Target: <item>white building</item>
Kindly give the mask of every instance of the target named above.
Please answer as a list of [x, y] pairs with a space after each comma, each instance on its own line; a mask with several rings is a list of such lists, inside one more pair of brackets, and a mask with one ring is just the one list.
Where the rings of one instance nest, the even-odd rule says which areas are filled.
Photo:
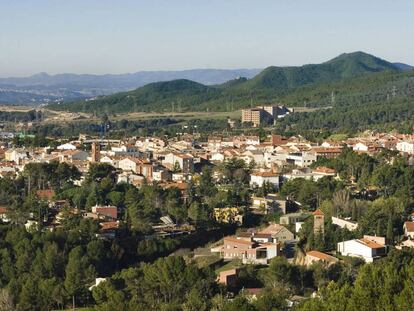
[[262, 187], [265, 182], [268, 182], [276, 186], [276, 188], [279, 188], [280, 182], [279, 176], [275, 173], [271, 172], [256, 172], [250, 174], [250, 186], [253, 187]]
[[[386, 255], [387, 247], [386, 249], [384, 238], [378, 237], [365, 236], [361, 239], [355, 239], [341, 242], [337, 244], [337, 250], [341, 255], [345, 256], [358, 257], [362, 259], [366, 262], [373, 262], [374, 260]], [[382, 244], [381, 239], [384, 239]]]
[[369, 150], [369, 146], [367, 144], [360, 142], [356, 143], [352, 148], [353, 148], [353, 151], [360, 151], [367, 152]]
[[396, 149], [401, 152], [404, 152], [410, 154], [414, 154], [414, 141], [401, 141], [396, 144]]

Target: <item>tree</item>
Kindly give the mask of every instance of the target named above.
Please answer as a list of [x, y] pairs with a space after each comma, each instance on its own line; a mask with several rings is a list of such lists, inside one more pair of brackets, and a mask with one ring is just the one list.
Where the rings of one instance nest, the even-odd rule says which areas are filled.
[[190, 206], [188, 209], [188, 217], [196, 223], [196, 224], [203, 221], [207, 221], [208, 219], [208, 214], [206, 210], [196, 201], [194, 201]]
[[210, 197], [217, 193], [217, 190], [213, 181], [212, 176], [212, 172], [210, 168], [208, 166], [204, 166], [202, 170], [202, 172], [198, 189], [201, 196]]
[[70, 251], [68, 263], [65, 270], [65, 276], [64, 286], [69, 296], [72, 297], [76, 301], [84, 301], [88, 294], [87, 287], [92, 282], [95, 277], [95, 270], [90, 263], [81, 246], [78, 246]]

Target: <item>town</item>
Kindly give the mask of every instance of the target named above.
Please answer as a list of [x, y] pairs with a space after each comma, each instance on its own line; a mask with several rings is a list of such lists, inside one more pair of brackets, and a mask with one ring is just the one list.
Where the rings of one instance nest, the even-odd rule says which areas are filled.
[[216, 1], [157, 1], [41, 0], [37, 1], [0, 1], [0, 167], [0, 311], [331, 311], [414, 310], [414, 78], [413, 1]]
[[[1, 132], [0, 164], [1, 192], [0, 220], [6, 225], [21, 226], [29, 234], [85, 230], [87, 245], [99, 243], [101, 253], [108, 245], [115, 249], [116, 265], [128, 266], [131, 259], [151, 261], [161, 256], [180, 254], [199, 265], [214, 268], [218, 281], [232, 296], [240, 292], [252, 302], [264, 290], [254, 276], [246, 276], [252, 266], [256, 274], [272, 269], [272, 265], [324, 269], [355, 267], [386, 257], [389, 253], [414, 247], [414, 208], [409, 204], [405, 206], [403, 197], [412, 192], [399, 194], [400, 190], [411, 191], [413, 182], [414, 135], [367, 131], [358, 136], [342, 139], [327, 139], [321, 143], [310, 141], [301, 136], [286, 137], [270, 133], [264, 140], [255, 135], [209, 135], [183, 134], [168, 139], [154, 136], [117, 139], [82, 134], [75, 140], [58, 139], [45, 147], [23, 144], [34, 139], [15, 132]], [[73, 297], [92, 294], [94, 287], [109, 281], [114, 269], [114, 260], [109, 265], [102, 257], [95, 272], [85, 277], [78, 286], [89, 288], [89, 294], [73, 289]], [[287, 290], [282, 302], [291, 307], [318, 296], [318, 284], [300, 289]], [[137, 246], [137, 250], [130, 250], [131, 243]], [[328, 282], [330, 278], [325, 276], [320, 282]], [[21, 199], [12, 199], [19, 194]]]

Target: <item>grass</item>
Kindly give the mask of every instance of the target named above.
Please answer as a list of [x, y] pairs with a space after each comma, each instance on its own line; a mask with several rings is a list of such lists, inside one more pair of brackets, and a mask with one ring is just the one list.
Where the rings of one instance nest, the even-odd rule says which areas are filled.
[[230, 261], [226, 263], [222, 266], [216, 269], [215, 272], [217, 274], [221, 273], [220, 272], [232, 269], [237, 268], [242, 266], [242, 263], [240, 259], [237, 259]]

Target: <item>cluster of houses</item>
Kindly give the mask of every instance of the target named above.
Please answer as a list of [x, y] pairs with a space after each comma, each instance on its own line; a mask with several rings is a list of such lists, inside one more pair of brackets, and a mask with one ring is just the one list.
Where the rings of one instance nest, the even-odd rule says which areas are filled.
[[[28, 163], [44, 163], [55, 161], [68, 163], [77, 167], [81, 173], [86, 173], [91, 163], [107, 163], [116, 168], [118, 182], [127, 182], [139, 188], [145, 182], [156, 182], [164, 188], [174, 187], [180, 190], [182, 199], [186, 200], [188, 183], [196, 173], [200, 173], [204, 165], [214, 166], [232, 159], [241, 159], [254, 168], [249, 177], [250, 188], [261, 187], [265, 184], [272, 184], [277, 191], [283, 181], [298, 178], [317, 180], [324, 177], [337, 178], [335, 170], [325, 167], [309, 168], [319, 158], [333, 158], [340, 155], [345, 145], [357, 152], [372, 154], [385, 149], [396, 150], [410, 158], [414, 155], [414, 135], [382, 133], [366, 133], [362, 136], [338, 142], [326, 141], [319, 145], [300, 137], [285, 138], [279, 135], [272, 135], [262, 142], [258, 136], [211, 136], [201, 142], [198, 136], [185, 134], [169, 139], [158, 137], [132, 137], [122, 140], [93, 138], [82, 134], [76, 141], [63, 142], [55, 148], [20, 148], [13, 146], [10, 140], [6, 138], [0, 139], [0, 177], [10, 176], [14, 177], [21, 173]], [[280, 219], [280, 225], [294, 225], [297, 232], [303, 222], [303, 215], [299, 214], [300, 203], [285, 199], [281, 199], [276, 195], [269, 194], [264, 197], [252, 197], [251, 211], [255, 213], [268, 214], [277, 211], [283, 215]], [[243, 216], [237, 208], [229, 207], [215, 210], [213, 216], [218, 222], [243, 223]], [[111, 230], [116, 227], [117, 216], [114, 212], [112, 216], [105, 214], [98, 208], [91, 214], [82, 215], [111, 222]], [[348, 229], [353, 230], [357, 225], [347, 220], [333, 219], [334, 224], [341, 225], [345, 222]], [[159, 223], [164, 235], [177, 229], [171, 224]], [[1, 208], [0, 217], [7, 219], [4, 206]], [[219, 183], [220, 176], [213, 174]], [[259, 242], [252, 240], [253, 244]], [[408, 223], [407, 228], [411, 228]]]

